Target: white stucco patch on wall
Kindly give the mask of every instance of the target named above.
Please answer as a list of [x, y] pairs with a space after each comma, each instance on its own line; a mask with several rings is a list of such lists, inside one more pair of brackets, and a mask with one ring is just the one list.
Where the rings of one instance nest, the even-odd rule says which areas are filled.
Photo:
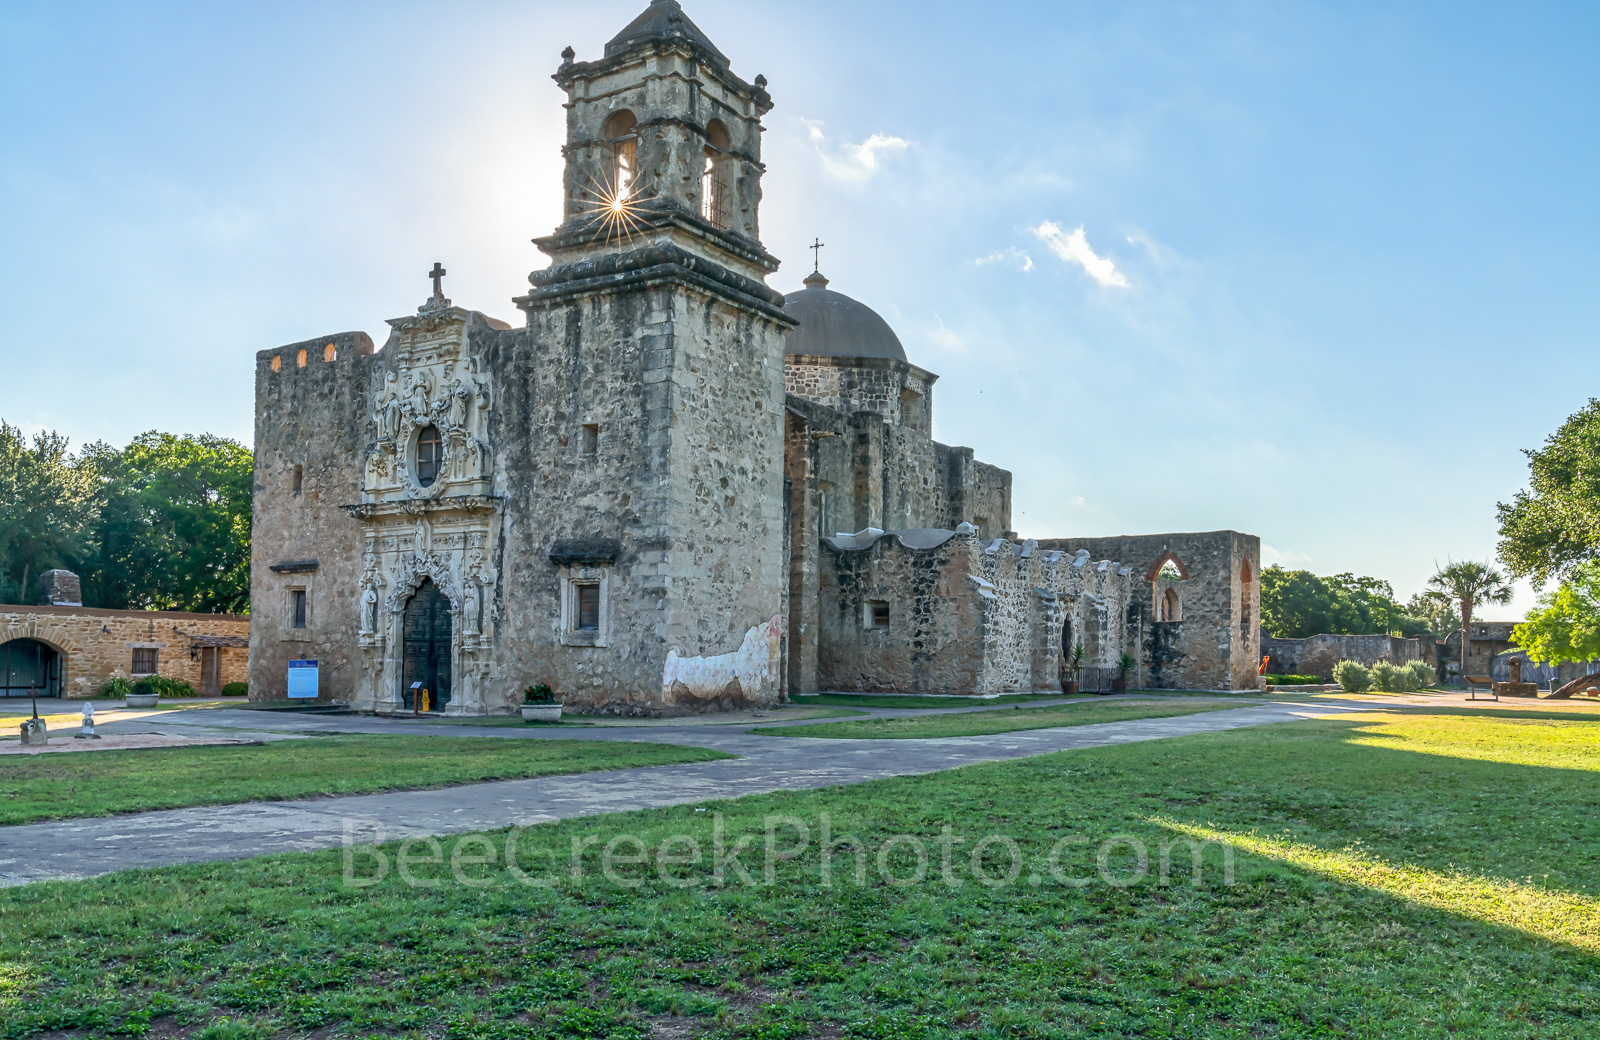
[[769, 621], [748, 630], [739, 649], [731, 653], [707, 657], [680, 657], [675, 650], [669, 651], [663, 670], [662, 697], [667, 706], [686, 706], [695, 701], [713, 700], [729, 697], [757, 703], [768, 703], [776, 698], [779, 687], [782, 625], [781, 617], [775, 615]]

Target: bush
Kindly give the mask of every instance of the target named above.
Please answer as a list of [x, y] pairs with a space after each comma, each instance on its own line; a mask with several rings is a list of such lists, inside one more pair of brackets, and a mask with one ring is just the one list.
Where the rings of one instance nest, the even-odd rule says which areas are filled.
[[157, 675], [144, 677], [134, 682], [132, 692], [140, 694], [155, 694], [160, 697], [165, 698], [194, 697], [195, 692], [192, 686], [184, 681]]
[[106, 699], [123, 699], [134, 690], [132, 680], [122, 676], [115, 676], [106, 680], [101, 686], [98, 692], [99, 696]]
[[556, 703], [554, 692], [548, 684], [541, 683], [528, 686], [524, 692], [524, 704], [531, 705], [552, 705]]
[[1422, 690], [1434, 685], [1437, 680], [1436, 670], [1424, 660], [1414, 660], [1405, 666], [1407, 670], [1411, 672], [1414, 684], [1413, 689]]
[[1263, 676], [1269, 685], [1316, 685], [1324, 682], [1320, 676], [1310, 675], [1286, 674], [1268, 673]]
[[1379, 661], [1370, 668], [1370, 689], [1375, 692], [1404, 692], [1403, 670], [1387, 661]]
[[222, 686], [220, 692], [221, 696], [228, 697], [246, 697], [248, 693], [248, 684], [244, 682], [232, 682]]
[[1333, 667], [1333, 678], [1345, 692], [1356, 693], [1365, 692], [1371, 688], [1373, 678], [1367, 668], [1356, 662], [1350, 661], [1341, 661]]

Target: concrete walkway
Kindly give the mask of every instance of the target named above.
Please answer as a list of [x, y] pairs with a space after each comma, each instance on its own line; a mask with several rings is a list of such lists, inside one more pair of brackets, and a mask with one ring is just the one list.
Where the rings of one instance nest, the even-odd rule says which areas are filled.
[[[1250, 706], [1183, 716], [979, 736], [913, 740], [797, 739], [750, 734], [742, 727], [481, 727], [396, 721], [362, 716], [297, 716], [241, 710], [180, 712], [136, 724], [170, 731], [211, 732], [279, 739], [303, 733], [407, 733], [491, 739], [644, 740], [717, 749], [740, 757], [720, 761], [486, 783], [431, 790], [181, 809], [0, 828], [0, 886], [92, 876], [121, 869], [234, 859], [341, 846], [348, 823], [360, 842], [407, 836], [457, 833], [573, 817], [742, 796], [781, 790], [812, 789], [1075, 749], [1234, 729], [1371, 709], [1371, 704], [1256, 703]], [[911, 714], [894, 708], [870, 711], [873, 715]]]

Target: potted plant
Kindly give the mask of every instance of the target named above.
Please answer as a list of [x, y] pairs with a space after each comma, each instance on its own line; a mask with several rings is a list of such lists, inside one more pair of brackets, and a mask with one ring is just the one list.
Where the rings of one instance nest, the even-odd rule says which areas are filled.
[[1063, 691], [1069, 695], [1076, 695], [1079, 691], [1079, 679], [1085, 654], [1085, 647], [1080, 643], [1073, 646], [1067, 655], [1066, 659], [1072, 679], [1063, 683]]
[[1136, 665], [1136, 659], [1130, 654], [1125, 652], [1121, 656], [1119, 662], [1119, 674], [1117, 679], [1113, 680], [1112, 685], [1113, 692], [1121, 692], [1126, 691], [1128, 684], [1128, 677]]
[[528, 686], [525, 690], [521, 713], [525, 722], [559, 722], [563, 707], [556, 699], [554, 692], [548, 684], [541, 683]]
[[152, 681], [155, 677], [146, 677], [132, 683], [126, 679], [120, 678], [112, 682], [121, 682], [126, 691], [122, 696], [126, 707], [131, 708], [154, 708], [158, 706], [160, 692], [159, 683]]

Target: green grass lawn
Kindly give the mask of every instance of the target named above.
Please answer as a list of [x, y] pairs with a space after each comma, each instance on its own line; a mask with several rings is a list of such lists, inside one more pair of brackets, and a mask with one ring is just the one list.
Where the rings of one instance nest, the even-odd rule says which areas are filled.
[[798, 695], [791, 698], [791, 702], [797, 705], [830, 705], [905, 709], [995, 706], [1021, 702], [1060, 698], [1062, 693], [1037, 693], [1001, 695], [993, 698], [950, 696], [826, 694]]
[[1191, 700], [1176, 704], [1171, 702], [1157, 703], [1119, 700], [1108, 702], [1084, 702], [1037, 708], [1012, 707], [986, 711], [865, 720], [793, 727], [763, 727], [752, 730], [757, 733], [796, 737], [880, 739], [906, 739], [984, 735], [1031, 729], [1078, 726], [1090, 724], [1176, 716], [1239, 707], [1238, 702]]
[[[184, 1034], [207, 1040], [318, 1035], [514, 1038], [780, 1037], [1593, 1038], [1600, 1005], [1600, 716], [1375, 712], [1353, 716], [1085, 750], [916, 777], [539, 825], [520, 837], [517, 881], [500, 864], [469, 865], [506, 836], [443, 841], [444, 864], [460, 852], [466, 884], [408, 885], [395, 867], [366, 887], [345, 885], [339, 851], [14, 887], [0, 896], [0, 1036]], [[969, 854], [987, 834], [1017, 842], [1016, 884], [980, 884]], [[762, 871], [767, 816], [800, 819], [811, 829], [809, 849]], [[1159, 849], [1186, 834], [1215, 839], [1237, 851], [1230, 885], [1217, 846], [1206, 850], [1198, 885], [1182, 845], [1163, 885]], [[748, 837], [747, 882], [729, 865], [717, 885], [710, 862], [689, 863], [689, 837], [710, 857], [720, 813], [726, 847]], [[855, 883], [852, 848], [841, 847], [824, 885], [816, 845], [824, 813], [833, 836], [852, 835], [866, 843], [865, 885]], [[976, 866], [996, 882], [1006, 878], [1011, 857], [997, 837]], [[377, 878], [376, 858], [358, 849], [349, 862], [357, 882]], [[777, 854], [799, 846], [793, 823], [773, 821]], [[914, 836], [924, 844], [926, 879], [900, 886], [883, 877], [916, 878]], [[450, 867], [421, 865], [410, 876], [425, 883]], [[1148, 874], [1140, 878], [1135, 841], [1146, 849]]]
[[193, 806], [440, 787], [484, 781], [711, 760], [730, 756], [712, 750], [640, 742], [461, 738], [430, 736], [348, 735], [278, 741], [258, 746], [211, 746], [6, 756], [0, 759], [0, 825]]

